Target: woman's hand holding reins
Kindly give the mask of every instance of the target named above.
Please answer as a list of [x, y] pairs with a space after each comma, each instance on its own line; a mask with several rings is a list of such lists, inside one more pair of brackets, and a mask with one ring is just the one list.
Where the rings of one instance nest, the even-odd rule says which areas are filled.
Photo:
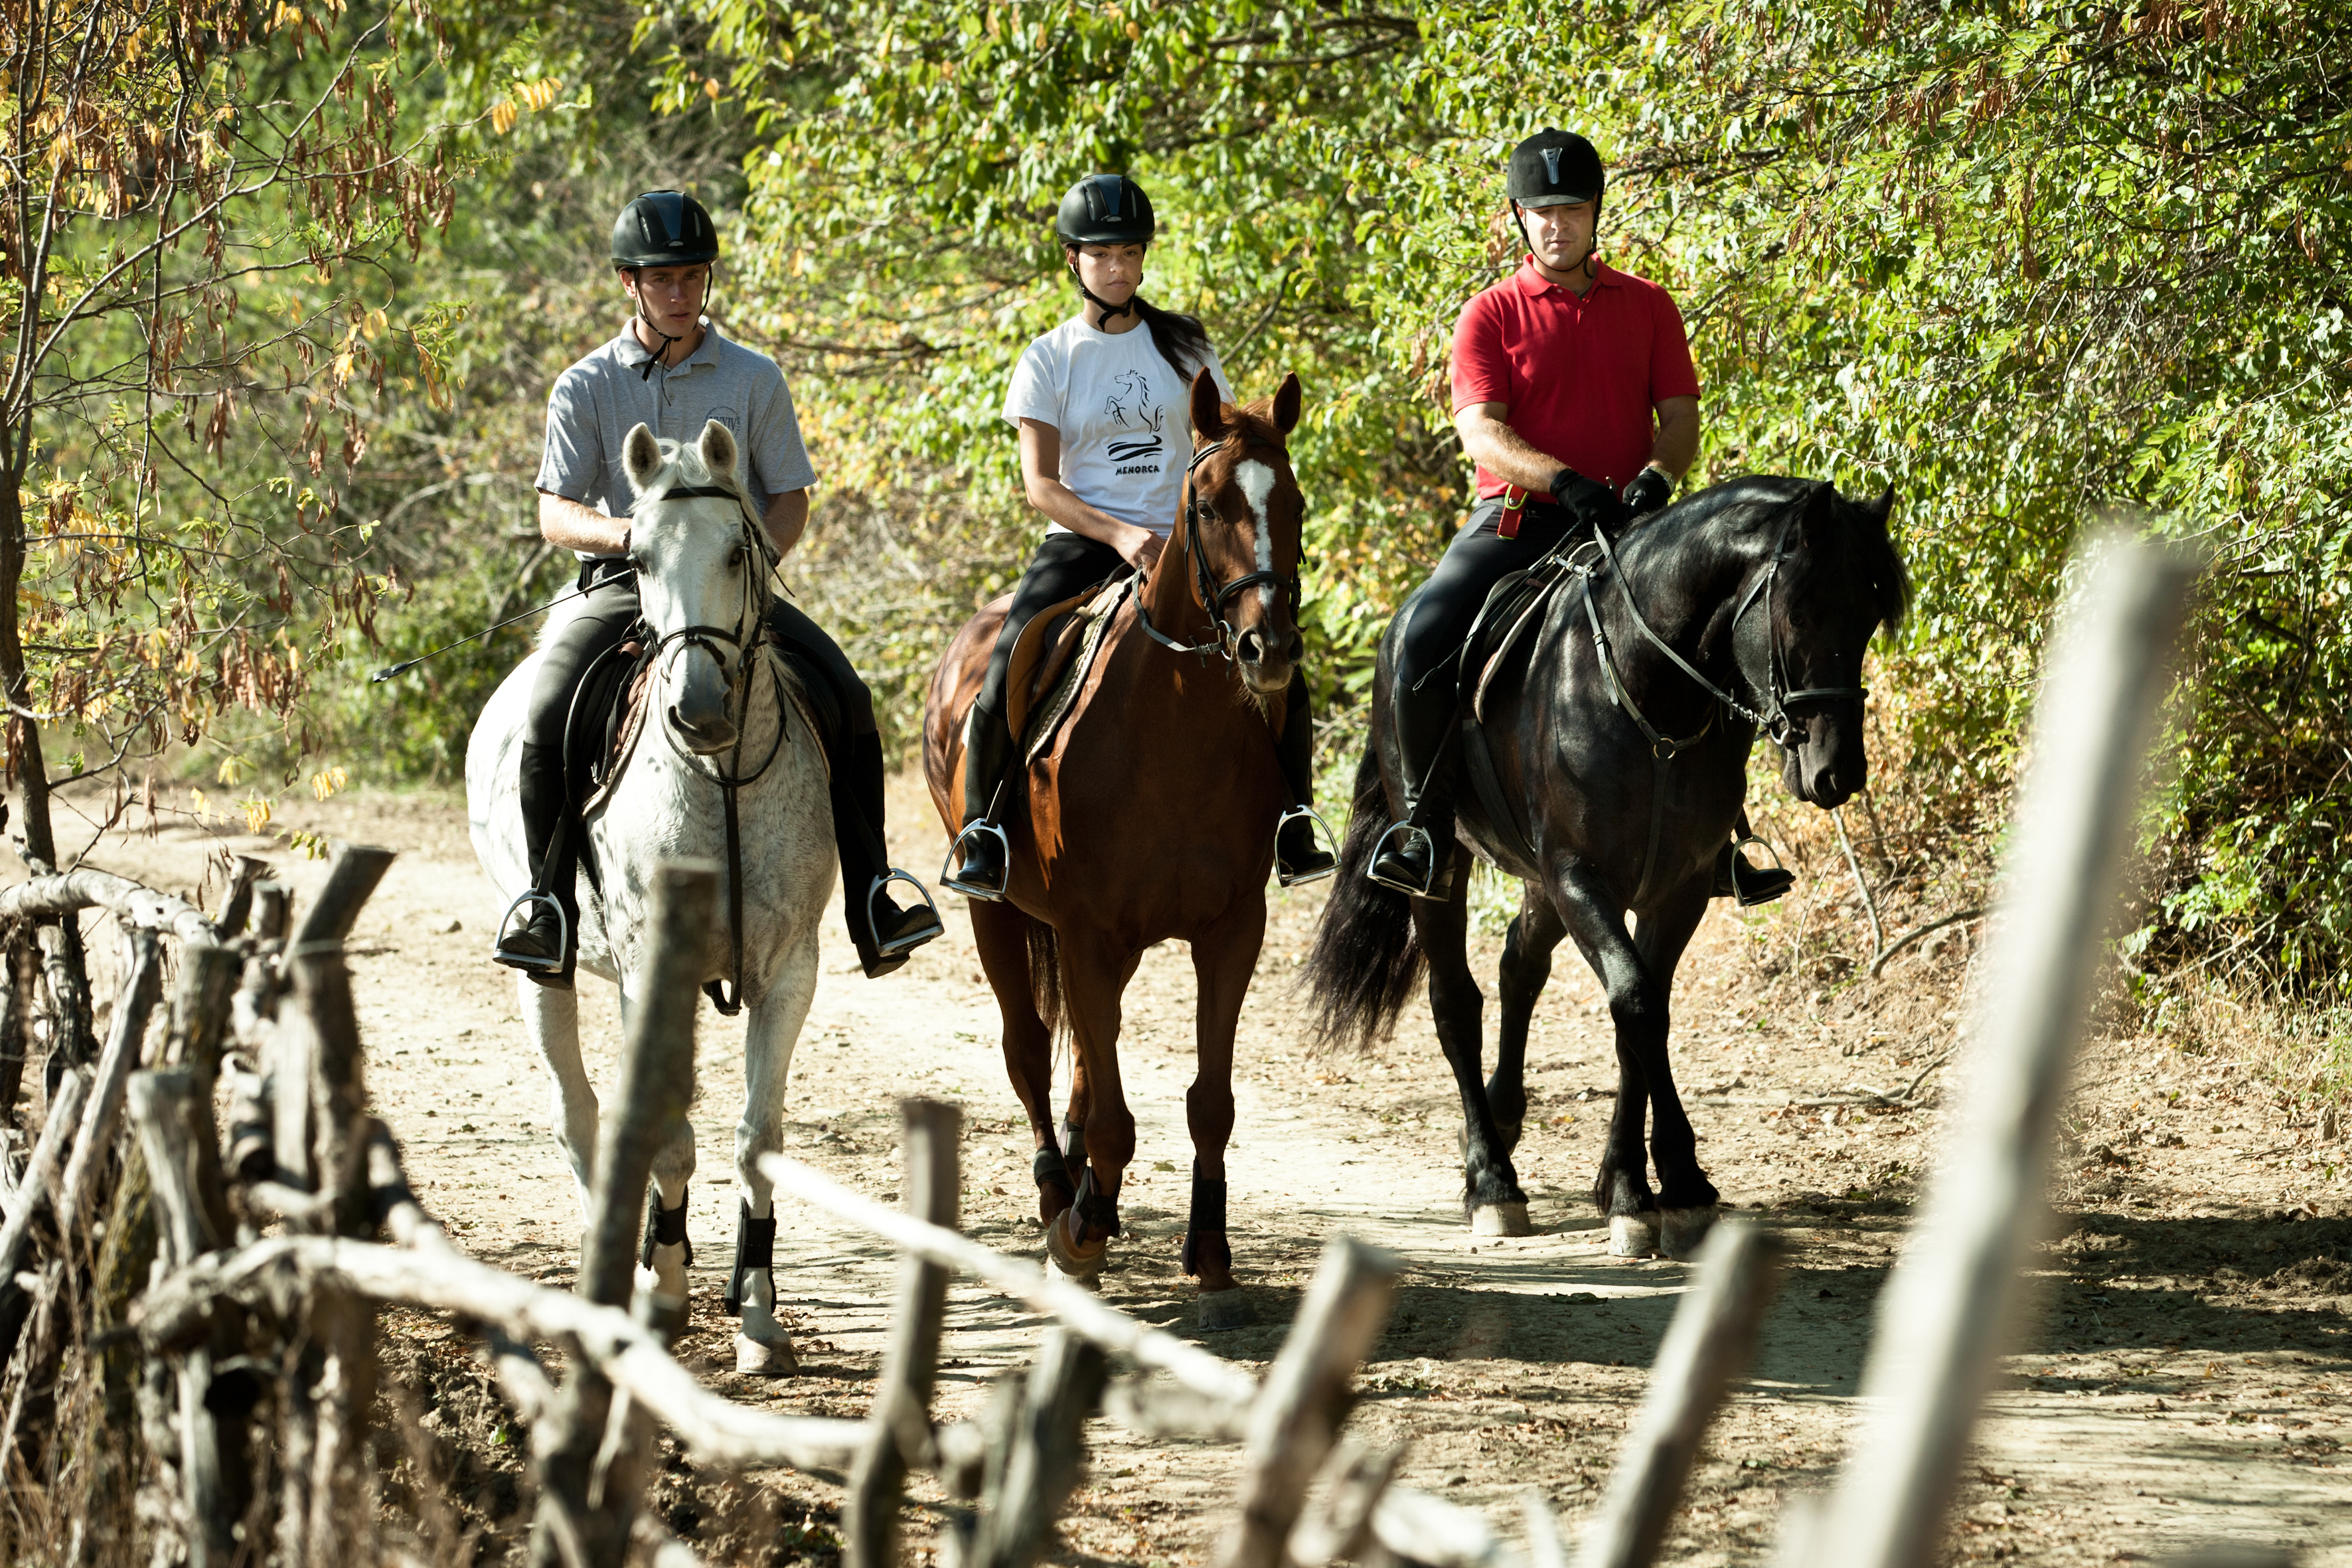
[[1121, 556], [1132, 565], [1139, 576], [1147, 574], [1162, 552], [1165, 542], [1162, 536], [1139, 527], [1129, 526], [1115, 545]]

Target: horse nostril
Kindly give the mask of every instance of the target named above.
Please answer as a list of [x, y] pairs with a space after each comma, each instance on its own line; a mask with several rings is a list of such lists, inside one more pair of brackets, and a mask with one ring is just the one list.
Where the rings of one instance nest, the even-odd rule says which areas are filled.
[[1306, 647], [1303, 634], [1294, 629], [1287, 644], [1287, 656], [1290, 662], [1297, 663], [1304, 659]]
[[1247, 664], [1256, 664], [1263, 660], [1265, 645], [1262, 637], [1255, 630], [1249, 630], [1242, 633], [1236, 641], [1236, 654], [1241, 662]]

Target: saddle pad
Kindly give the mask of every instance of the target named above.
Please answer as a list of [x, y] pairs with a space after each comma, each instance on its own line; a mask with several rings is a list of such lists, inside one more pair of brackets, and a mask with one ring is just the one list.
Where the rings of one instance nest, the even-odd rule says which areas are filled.
[[1024, 733], [1032, 707], [1047, 689], [1076, 644], [1074, 633], [1083, 628], [1070, 617], [1086, 608], [1110, 585], [1108, 582], [1093, 584], [1076, 595], [1049, 605], [1032, 616], [1017, 636], [1008, 667], [1004, 693], [1007, 727], [1015, 736]]
[[1472, 713], [1483, 721], [1486, 691], [1528, 628], [1541, 621], [1560, 584], [1572, 579], [1557, 555], [1531, 566], [1505, 575], [1493, 585], [1464, 642], [1461, 688], [1473, 693]]
[[1073, 635], [1059, 638], [1056, 652], [1065, 645], [1070, 652], [1051, 687], [1032, 708], [1029, 725], [1016, 731], [1024, 736], [1021, 756], [1024, 763], [1034, 761], [1050, 744], [1058, 729], [1070, 713], [1121, 605], [1138, 580], [1130, 576], [1100, 590], [1074, 615]]

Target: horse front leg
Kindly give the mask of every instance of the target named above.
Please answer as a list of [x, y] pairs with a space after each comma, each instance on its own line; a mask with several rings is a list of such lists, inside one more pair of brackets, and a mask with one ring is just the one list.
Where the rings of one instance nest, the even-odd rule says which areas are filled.
[[740, 1219], [725, 1306], [740, 1317], [735, 1341], [737, 1371], [756, 1375], [786, 1377], [799, 1371], [789, 1336], [776, 1319], [777, 1295], [772, 1268], [775, 1230], [772, 1182], [759, 1165], [761, 1155], [781, 1151], [790, 1061], [818, 984], [819, 941], [813, 926], [793, 943], [773, 975], [750, 1005], [745, 1044], [745, 1099], [735, 1138]]
[[1465, 1118], [1461, 1144], [1465, 1171], [1464, 1210], [1475, 1235], [1523, 1236], [1530, 1233], [1526, 1196], [1518, 1183], [1483, 1082], [1483, 996], [1466, 958], [1466, 876], [1456, 876], [1444, 901], [1415, 900], [1412, 910], [1423, 950], [1429, 954], [1429, 999], [1439, 1041], [1455, 1077]]
[[1229, 1329], [1252, 1321], [1232, 1269], [1233, 1256], [1227, 1232], [1225, 1151], [1236, 1119], [1232, 1074], [1238, 1020], [1263, 943], [1265, 910], [1261, 898], [1208, 931], [1196, 934], [1191, 944], [1196, 973], [1196, 1076], [1186, 1095], [1188, 1126], [1195, 1150], [1188, 1221], [1180, 1256], [1184, 1273], [1200, 1280], [1200, 1322], [1204, 1331]]
[[1678, 961], [1705, 913], [1711, 890], [1712, 868], [1671, 893], [1662, 906], [1640, 918], [1633, 943], [1657, 997], [1655, 1028], [1642, 1032], [1643, 1070], [1648, 1092], [1651, 1121], [1650, 1152], [1658, 1180], [1661, 1227], [1660, 1247], [1670, 1258], [1691, 1258], [1715, 1221], [1719, 1194], [1696, 1159], [1695, 1132], [1674, 1080], [1668, 1047], [1671, 990]]
[[519, 1012], [549, 1074], [551, 1120], [557, 1142], [572, 1176], [581, 1209], [583, 1237], [593, 1220], [594, 1161], [599, 1127], [599, 1100], [585, 1069], [580, 1047], [577, 996], [575, 991], [540, 984], [526, 975], [517, 976]]
[[997, 998], [1003, 1023], [1002, 1048], [1010, 1081], [1028, 1120], [1033, 1137], [1033, 1176], [1037, 1186], [1039, 1220], [1049, 1225], [1069, 1208], [1076, 1196], [1076, 1176], [1068, 1170], [1064, 1149], [1056, 1140], [1051, 1094], [1051, 1034], [1038, 1010], [1029, 938], [1037, 922], [1010, 902], [972, 901], [968, 906], [982, 970]]
[[1498, 1050], [1496, 1067], [1486, 1084], [1487, 1100], [1506, 1152], [1515, 1152], [1523, 1133], [1526, 1110], [1525, 1055], [1532, 1013], [1550, 974], [1552, 952], [1567, 932], [1546, 890], [1536, 883], [1522, 883], [1522, 910], [1509, 927], [1498, 971]]
[[1644, 1258], [1657, 1250], [1660, 1226], [1659, 1204], [1649, 1185], [1643, 1135], [1653, 1063], [1663, 1067], [1667, 1024], [1665, 991], [1654, 979], [1625, 927], [1623, 911], [1591, 868], [1577, 862], [1558, 872], [1553, 899], [1569, 931], [1603, 987], [1614, 1027], [1621, 1083], [1592, 1193], [1593, 1202], [1610, 1220], [1610, 1254]]
[[1109, 1240], [1119, 1233], [1117, 1201], [1125, 1169], [1133, 1161], [1135, 1123], [1125, 1100], [1117, 1054], [1122, 993], [1140, 957], [1099, 941], [1073, 942], [1065, 931], [1060, 946], [1061, 977], [1073, 1039], [1073, 1116], [1082, 1126], [1084, 1157], [1073, 1205], [1045, 1231], [1050, 1258], [1062, 1273], [1083, 1280], [1095, 1278], [1102, 1268]]

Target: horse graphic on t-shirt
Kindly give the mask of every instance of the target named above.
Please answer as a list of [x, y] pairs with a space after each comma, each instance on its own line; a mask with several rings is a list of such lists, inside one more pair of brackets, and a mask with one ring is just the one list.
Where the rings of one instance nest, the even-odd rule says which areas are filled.
[[1148, 379], [1142, 372], [1130, 370], [1114, 378], [1115, 391], [1107, 399], [1103, 414], [1117, 420], [1121, 428], [1138, 433], [1131, 437], [1112, 438], [1108, 447], [1108, 457], [1116, 463], [1162, 451], [1165, 443], [1160, 433], [1164, 420], [1164, 408], [1150, 398]]

